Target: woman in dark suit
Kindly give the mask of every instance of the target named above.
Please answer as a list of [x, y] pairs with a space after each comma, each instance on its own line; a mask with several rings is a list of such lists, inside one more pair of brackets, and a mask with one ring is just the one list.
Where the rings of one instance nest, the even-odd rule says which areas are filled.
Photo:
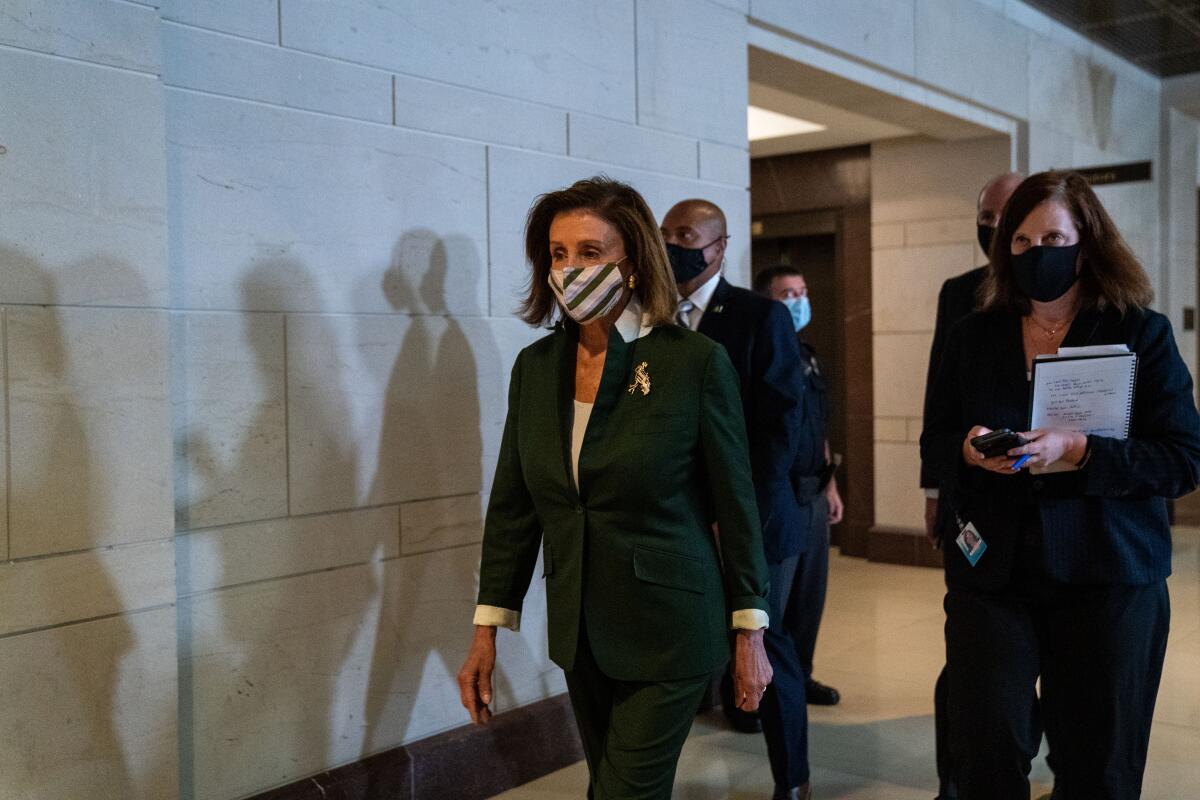
[[[1053, 747], [1057, 800], [1120, 800], [1138, 798], [1170, 621], [1167, 588], [1171, 547], [1166, 501], [1195, 489], [1200, 471], [1200, 434], [1190, 375], [1179, 354], [1167, 318], [1147, 308], [1152, 296], [1149, 281], [1085, 179], [1073, 172], [1047, 172], [1026, 179], [1009, 200], [992, 244], [990, 271], [981, 289], [981, 309], [955, 326], [932, 391], [932, 415], [921, 440], [922, 454], [943, 477], [939, 532], [944, 542], [951, 741], [959, 771], [956, 780], [961, 800], [1029, 797], [1028, 771], [1039, 744], [1032, 734], [1033, 686], [1040, 676], [1043, 725]], [[1034, 357], [1066, 347], [1122, 343], [1139, 356], [1130, 438], [1119, 439], [1050, 428], [1024, 432], [1030, 443], [989, 459], [970, 445], [970, 438], [1004, 426], [1018, 432], [1029, 426], [1029, 373]], [[977, 533], [986, 547], [974, 567], [956, 541]], [[1053, 465], [1069, 471], [1031, 474], [1029, 468]]]
[[[767, 607], [766, 571], [737, 380], [725, 350], [705, 337], [673, 325], [676, 290], [658, 227], [642, 197], [627, 184], [595, 177], [538, 198], [527, 221], [526, 250], [533, 274], [522, 317], [535, 326], [560, 318], [552, 333], [520, 352], [512, 371], [508, 413], [485, 525], [474, 641], [459, 677], [462, 702], [476, 722], [488, 721], [497, 626], [518, 629], [522, 605], [541, 547], [547, 591], [550, 656], [563, 669], [590, 771], [589, 798], [669, 798], [678, 756], [711, 674], [729, 659], [729, 629], [736, 628], [737, 701], [744, 709], [755, 709], [772, 675], [761, 643]], [[719, 526], [720, 553], [710, 523], [714, 517]]]

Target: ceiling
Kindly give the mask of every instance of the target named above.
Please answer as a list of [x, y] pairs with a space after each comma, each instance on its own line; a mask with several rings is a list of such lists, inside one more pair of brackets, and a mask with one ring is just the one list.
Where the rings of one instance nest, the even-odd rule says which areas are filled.
[[1161, 77], [1167, 77], [1200, 71], [1200, 0], [1023, 0], [1028, 4], [1051, 16], [1135, 64]]
[[996, 135], [996, 131], [977, 123], [932, 108], [919, 97], [909, 98], [886, 92], [751, 45], [749, 52], [749, 105], [822, 126], [821, 130], [794, 135], [750, 141], [750, 156], [757, 157], [844, 147], [905, 136], [923, 135], [942, 140], [960, 140]]
[[752, 106], [767, 109], [812, 123], [819, 129], [808, 132], [751, 141], [750, 146], [751, 157], [756, 157], [843, 147], [891, 138], [913, 135], [913, 130], [859, 114], [757, 83], [751, 82], [749, 86], [749, 101]]

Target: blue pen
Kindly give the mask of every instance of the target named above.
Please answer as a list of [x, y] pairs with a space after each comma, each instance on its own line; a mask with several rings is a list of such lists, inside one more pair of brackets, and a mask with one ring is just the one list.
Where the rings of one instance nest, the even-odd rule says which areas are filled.
[[1031, 454], [1025, 454], [1020, 457], [1011, 467], [1012, 471], [1019, 471], [1027, 462], [1031, 458]]

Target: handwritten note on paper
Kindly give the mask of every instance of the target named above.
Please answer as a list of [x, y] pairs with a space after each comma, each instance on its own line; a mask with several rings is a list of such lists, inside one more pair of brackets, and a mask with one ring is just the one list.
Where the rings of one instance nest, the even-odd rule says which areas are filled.
[[1030, 424], [1032, 429], [1050, 427], [1070, 429], [1090, 434], [1120, 438], [1127, 438], [1136, 367], [1136, 356], [1130, 352], [1099, 357], [1038, 360], [1035, 365]]

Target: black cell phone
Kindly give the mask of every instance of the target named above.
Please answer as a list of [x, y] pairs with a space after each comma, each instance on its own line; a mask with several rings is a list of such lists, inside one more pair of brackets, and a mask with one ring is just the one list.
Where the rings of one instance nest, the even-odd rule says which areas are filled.
[[988, 458], [1006, 455], [1008, 450], [1025, 445], [1027, 441], [1018, 434], [1005, 427], [979, 436], [973, 437], [970, 441], [971, 446]]

